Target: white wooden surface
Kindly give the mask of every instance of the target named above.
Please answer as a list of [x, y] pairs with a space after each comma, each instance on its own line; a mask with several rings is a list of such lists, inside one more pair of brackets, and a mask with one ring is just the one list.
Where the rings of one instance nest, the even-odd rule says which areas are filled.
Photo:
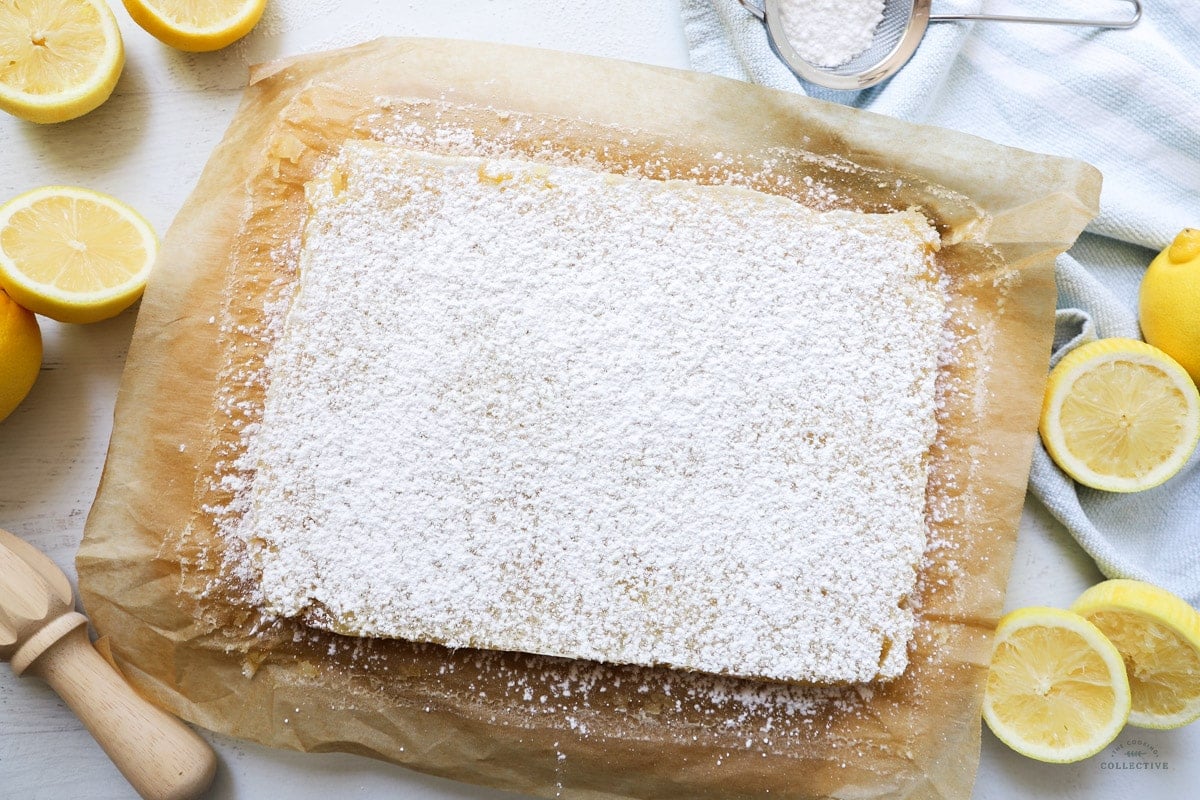
[[[191, 55], [170, 51], [132, 24], [120, 4], [112, 0], [125, 37], [128, 65], [111, 101], [83, 119], [48, 128], [31, 125], [0, 115], [0, 199], [48, 183], [78, 184], [115, 194], [139, 208], [164, 233], [235, 110], [249, 64], [279, 56], [355, 43], [380, 35], [429, 35], [533, 45], [679, 67], [688, 65], [676, 0], [471, 0], [407, 2], [392, 0], [271, 0], [264, 20], [250, 37], [217, 54]], [[133, 310], [109, 322], [74, 328], [43, 320], [46, 349], [42, 373], [30, 397], [0, 428], [0, 525], [40, 547], [73, 577], [73, 558], [100, 475], [111, 426], [112, 406], [134, 320]], [[1171, 732], [1126, 730], [1108, 752], [1075, 766], [1044, 766], [1012, 754], [986, 732], [975, 800], [1006, 800], [1025, 797], [1166, 800], [1195, 796], [1200, 779], [1200, 727]], [[135, 795], [76, 720], [46, 687], [0, 668], [0, 800], [33, 798], [122, 800]], [[429, 800], [502, 798], [511, 795], [433, 778], [356, 756], [300, 754], [269, 749], [206, 733], [222, 761], [211, 797], [216, 799], [404, 796]], [[1034, 604], [1065, 605], [1100, 576], [1062, 528], [1032, 501], [1026, 507], [1009, 598], [1010, 607]]]

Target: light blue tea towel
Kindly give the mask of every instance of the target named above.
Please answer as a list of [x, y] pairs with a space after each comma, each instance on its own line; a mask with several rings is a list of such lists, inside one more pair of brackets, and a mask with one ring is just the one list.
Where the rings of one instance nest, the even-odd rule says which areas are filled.
[[[773, 55], [760, 22], [735, 0], [680, 0], [693, 68], [915, 121], [961, 130], [1012, 146], [1085, 160], [1104, 173], [1100, 214], [1069, 253], [1057, 260], [1058, 304], [1054, 358], [1091, 337], [1137, 336], [1137, 286], [1147, 263], [1182, 228], [1200, 226], [1200, 4], [1194, 0], [1145, 0], [1143, 21], [1133, 30], [1107, 30], [989, 22], [932, 22], [915, 56], [901, 72], [880, 86], [859, 92], [833, 92], [799, 81]], [[1200, 454], [1163, 487], [1133, 495], [1108, 494], [1079, 487], [1055, 467], [1039, 444], [1030, 477], [1032, 491], [1071, 532], [1107, 576], [1137, 578], [1156, 583], [1200, 606]], [[988, 12], [1064, 17], [1129, 14], [1130, 4], [1111, 0], [1000, 0], [986, 4]], [[976, 13], [986, 5], [980, 0], [933, 0], [933, 13]]]

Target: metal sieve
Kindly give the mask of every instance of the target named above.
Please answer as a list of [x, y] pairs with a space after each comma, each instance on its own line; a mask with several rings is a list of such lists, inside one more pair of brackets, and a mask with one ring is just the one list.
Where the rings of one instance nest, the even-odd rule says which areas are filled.
[[800, 78], [831, 89], [856, 90], [867, 88], [881, 82], [896, 73], [911, 57], [920, 43], [929, 22], [966, 20], [1011, 22], [1127, 29], [1135, 26], [1142, 17], [1141, 0], [1112, 0], [1132, 5], [1133, 15], [1126, 19], [1080, 19], [981, 14], [931, 15], [930, 10], [931, 0], [885, 0], [883, 15], [869, 47], [846, 63], [833, 67], [812, 64], [799, 55], [788, 40], [784, 31], [780, 9], [781, 0], [739, 0], [739, 2], [764, 23], [771, 47], [788, 68]]

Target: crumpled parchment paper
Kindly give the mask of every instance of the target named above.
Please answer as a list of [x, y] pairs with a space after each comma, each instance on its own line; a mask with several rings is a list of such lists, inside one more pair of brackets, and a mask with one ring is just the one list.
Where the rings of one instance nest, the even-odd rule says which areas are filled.
[[[268, 64], [256, 69], [240, 110], [170, 232], [141, 308], [118, 400], [111, 449], [76, 564], [86, 609], [126, 675], [156, 702], [203, 727], [277, 747], [362, 753], [447, 777], [546, 796], [601, 798], [647, 797], [968, 798], [978, 761], [982, 684], [1015, 540], [1049, 352], [1054, 298], [1052, 264], [1096, 211], [1100, 175], [1087, 165], [705, 75], [541, 50], [444, 40], [392, 39]], [[254, 377], [271, 340], [266, 309], [290, 296], [304, 217], [304, 185], [348, 137], [377, 139], [442, 153], [515, 155], [646, 175], [745, 184], [821, 207], [870, 211], [919, 207], [944, 237], [939, 261], [948, 278], [958, 358], [938, 376], [944, 405], [931, 461], [928, 550], [913, 603], [918, 623], [906, 674], [892, 683], [819, 688], [731, 679], [688, 673], [347, 637], [263, 618], [245, 603], [245, 578], [217, 529], [232, 489], [222, 483], [263, 390]]]

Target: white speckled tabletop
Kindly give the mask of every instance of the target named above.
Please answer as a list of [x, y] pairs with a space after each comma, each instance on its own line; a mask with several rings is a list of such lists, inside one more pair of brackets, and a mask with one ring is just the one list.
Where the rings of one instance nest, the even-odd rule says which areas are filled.
[[[111, 193], [136, 206], [163, 233], [184, 200], [236, 108], [250, 64], [280, 56], [356, 43], [380, 35], [424, 35], [497, 41], [602, 55], [675, 67], [688, 66], [677, 0], [459, 0], [455, 2], [382, 0], [270, 0], [264, 20], [248, 38], [219, 53], [194, 55], [169, 50], [133, 24], [119, 3], [113, 3], [126, 41], [127, 65], [112, 99], [98, 110], [78, 120], [49, 127], [34, 126], [0, 114], [0, 200], [45, 183], [76, 184]], [[0, 426], [0, 525], [44, 550], [73, 577], [75, 553], [103, 465], [116, 390], [135, 317], [133, 309], [112, 320], [87, 327], [64, 326], [42, 319], [46, 353], [40, 378], [26, 402]], [[1010, 752], [985, 731], [975, 800], [1047, 798], [1175, 800], [1195, 796], [1200, 774], [1200, 725], [1174, 732], [1127, 730], [1104, 753], [1073, 766], [1041, 765]], [[125, 800], [136, 795], [73, 716], [46, 686], [0, 670], [0, 800], [33, 798]], [[307, 755], [270, 749], [203, 732], [219, 753], [220, 767], [210, 798], [222, 800], [286, 796], [293, 798], [400, 796], [425, 800], [502, 798], [512, 795], [425, 776], [391, 765], [351, 755]], [[1083, 588], [1102, 578], [1068, 534], [1034, 501], [1028, 501], [1023, 518], [1007, 606], [1068, 605]]]

